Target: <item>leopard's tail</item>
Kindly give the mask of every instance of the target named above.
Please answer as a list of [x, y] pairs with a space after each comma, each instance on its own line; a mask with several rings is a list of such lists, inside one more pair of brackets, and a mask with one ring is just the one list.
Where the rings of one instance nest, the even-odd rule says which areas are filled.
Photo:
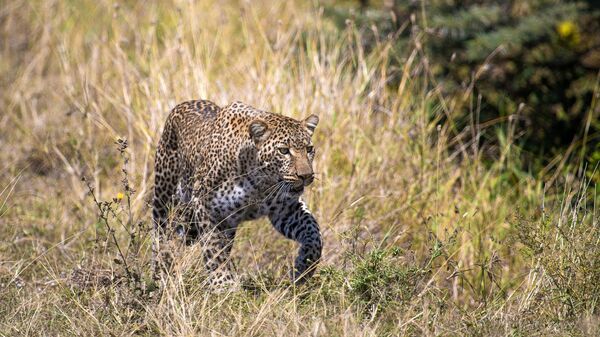
[[159, 141], [155, 159], [155, 178], [153, 204], [153, 209], [152, 213], [154, 226], [157, 229], [165, 229], [169, 209], [173, 206], [173, 196], [175, 195], [178, 183], [181, 177], [182, 165], [180, 155], [178, 137], [176, 127], [176, 121], [171, 114], [166, 123], [161, 137]]

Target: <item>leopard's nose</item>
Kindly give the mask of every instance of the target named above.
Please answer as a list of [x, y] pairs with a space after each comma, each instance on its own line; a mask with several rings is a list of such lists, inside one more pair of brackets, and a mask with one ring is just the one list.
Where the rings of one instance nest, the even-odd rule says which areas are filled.
[[314, 179], [314, 175], [311, 171], [311, 173], [300, 174], [298, 175], [302, 180], [305, 186], [306, 186], [312, 183]]

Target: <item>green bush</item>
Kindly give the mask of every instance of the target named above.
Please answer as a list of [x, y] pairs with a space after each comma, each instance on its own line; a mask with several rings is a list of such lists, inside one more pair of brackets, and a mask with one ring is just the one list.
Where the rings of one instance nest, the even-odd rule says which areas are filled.
[[[593, 153], [597, 151], [600, 138], [600, 122], [598, 105], [593, 102], [594, 92], [598, 93], [598, 71], [600, 67], [600, 10], [593, 2], [552, 0], [517, 1], [482, 0], [474, 1], [434, 0], [425, 2], [395, 0], [379, 5], [373, 2], [358, 9], [356, 3], [336, 3], [324, 12], [342, 29], [350, 17], [361, 30], [364, 42], [368, 46], [382, 39], [394, 39], [397, 57], [393, 62], [400, 68], [415, 48], [421, 57], [420, 71], [430, 86], [456, 100], [446, 104], [450, 109], [448, 115], [461, 131], [474, 117], [482, 123], [497, 125], [508, 120], [508, 116], [516, 114], [520, 133], [520, 143], [529, 159], [544, 158], [541, 163], [547, 162], [552, 156], [562, 153], [572, 144], [583, 151], [570, 151], [590, 161], [592, 166], [596, 164]], [[472, 90], [476, 95], [464, 95]]]
[[374, 250], [361, 259], [357, 258], [355, 262], [355, 268], [352, 272], [349, 282], [349, 286], [352, 293], [358, 300], [370, 306], [383, 306], [392, 301], [400, 302], [408, 300], [415, 290], [416, 281], [421, 272], [417, 267], [404, 266], [394, 261], [400, 250]]
[[319, 274], [324, 285], [319, 293], [326, 298], [331, 299], [339, 295], [340, 290], [348, 294], [351, 300], [365, 313], [371, 315], [382, 312], [390, 306], [402, 305], [409, 302], [419, 287], [425, 276], [429, 275], [427, 267], [423, 268], [413, 264], [408, 264], [401, 261], [402, 253], [399, 248], [388, 248], [384, 249], [374, 249], [364, 254], [351, 254], [350, 259], [352, 263], [352, 268], [343, 270], [330, 266], [323, 268]]

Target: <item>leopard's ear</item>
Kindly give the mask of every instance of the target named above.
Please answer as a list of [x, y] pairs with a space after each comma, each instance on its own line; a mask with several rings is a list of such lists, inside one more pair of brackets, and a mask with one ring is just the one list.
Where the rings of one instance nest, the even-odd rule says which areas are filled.
[[267, 139], [270, 133], [270, 129], [269, 131], [267, 124], [264, 121], [260, 120], [255, 120], [250, 123], [249, 128], [249, 133], [252, 140], [257, 144]]
[[311, 115], [304, 120], [303, 123], [307, 129], [311, 136], [313, 134], [315, 129], [318, 124], [319, 120], [319, 117], [313, 114], [314, 115]]

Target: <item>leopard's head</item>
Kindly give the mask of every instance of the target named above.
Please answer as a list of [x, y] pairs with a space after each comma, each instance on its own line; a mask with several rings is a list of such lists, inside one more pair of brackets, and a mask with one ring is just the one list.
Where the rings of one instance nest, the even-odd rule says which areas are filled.
[[249, 133], [257, 149], [257, 157], [259, 164], [263, 169], [263, 173], [275, 178], [274, 182], [294, 194], [299, 194], [303, 192], [304, 188], [312, 183], [314, 179], [313, 160], [316, 153], [311, 139], [319, 120], [316, 115], [312, 115], [301, 121], [281, 116], [270, 120], [262, 120], [258, 119], [251, 122], [249, 126]]

